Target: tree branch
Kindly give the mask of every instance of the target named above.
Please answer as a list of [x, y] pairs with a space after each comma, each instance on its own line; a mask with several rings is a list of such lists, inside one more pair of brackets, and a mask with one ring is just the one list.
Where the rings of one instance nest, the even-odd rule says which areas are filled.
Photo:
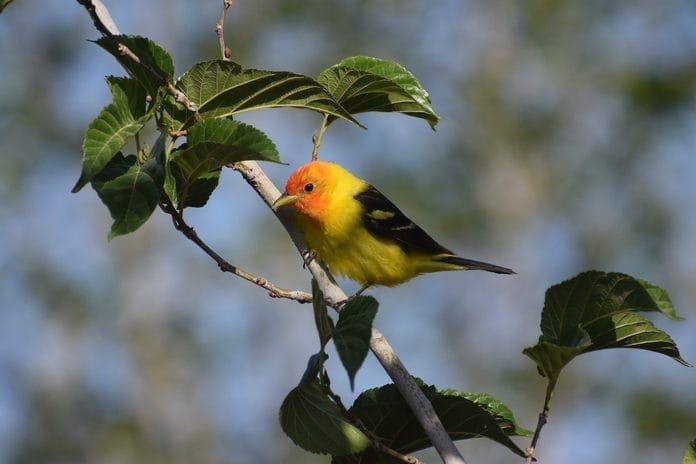
[[161, 209], [172, 217], [175, 228], [200, 248], [217, 263], [220, 269], [224, 272], [228, 272], [263, 288], [269, 291], [269, 296], [276, 298], [287, 298], [302, 303], [310, 303], [312, 300], [312, 295], [306, 292], [286, 290], [272, 283], [265, 278], [250, 273], [228, 262], [207, 245], [198, 235], [195, 230], [184, 221], [183, 216], [174, 206], [169, 203], [160, 204]]
[[119, 35], [120, 33], [115, 23], [111, 17], [105, 5], [99, 0], [77, 0], [79, 4], [83, 5], [87, 10], [91, 17], [97, 30], [106, 36], [115, 35]]

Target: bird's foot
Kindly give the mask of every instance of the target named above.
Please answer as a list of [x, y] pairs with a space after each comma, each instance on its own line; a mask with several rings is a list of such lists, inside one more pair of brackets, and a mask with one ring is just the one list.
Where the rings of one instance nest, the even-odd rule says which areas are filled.
[[310, 262], [316, 258], [316, 252], [313, 250], [307, 250], [302, 253], [303, 265], [303, 269], [306, 269]]
[[373, 284], [369, 283], [368, 284], [364, 284], [360, 289], [353, 294], [351, 295], [341, 302], [341, 308], [343, 308], [347, 303], [351, 301], [357, 297], [361, 296], [363, 292], [373, 285]]

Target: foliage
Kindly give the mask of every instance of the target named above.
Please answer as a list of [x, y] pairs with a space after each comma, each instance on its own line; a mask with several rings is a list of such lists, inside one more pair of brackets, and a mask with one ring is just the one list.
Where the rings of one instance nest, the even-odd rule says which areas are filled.
[[281, 425], [286, 434], [299, 446], [311, 452], [329, 454], [336, 456], [358, 453], [370, 445], [370, 441], [368, 437], [342, 415], [338, 406], [323, 391], [318, 381], [301, 383], [290, 392], [285, 399], [280, 409], [280, 419]]
[[[338, 119], [360, 125], [353, 115], [369, 111], [393, 112], [421, 118], [434, 128], [440, 118], [433, 110], [427, 93], [412, 74], [396, 62], [364, 56], [349, 57], [323, 71], [315, 78], [290, 72], [249, 69], [230, 61], [214, 60], [198, 63], [175, 80], [173, 60], [167, 51], [150, 40], [139, 36], [108, 36], [96, 42], [120, 62], [131, 77], [107, 77], [113, 99], [88, 126], [84, 139], [82, 171], [73, 191], [78, 191], [90, 182], [114, 220], [108, 238], [133, 232], [146, 222], [158, 205], [181, 215], [187, 207], [203, 207], [217, 186], [222, 168], [246, 160], [281, 161], [275, 145], [260, 129], [234, 120], [235, 115], [245, 111], [286, 107], [310, 110], [323, 116], [322, 130]], [[393, 462], [395, 454], [408, 454], [432, 445], [395, 386], [389, 385], [361, 392], [349, 409], [331, 389], [330, 377], [324, 366], [327, 343], [332, 339], [353, 388], [355, 377], [368, 352], [378, 302], [372, 297], [355, 296], [341, 307], [335, 325], [329, 315], [322, 295], [315, 283], [313, 287], [313, 306], [320, 347], [309, 359], [300, 383], [287, 395], [279, 411], [282, 429], [297, 445], [311, 452], [334, 455], [334, 462]], [[687, 366], [672, 339], [637, 312], [657, 312], [677, 320], [676, 312], [666, 291], [646, 281], [623, 274], [589, 271], [548, 289], [541, 317], [541, 334], [537, 344], [524, 350], [548, 381], [544, 411], [548, 410], [551, 395], [564, 366], [579, 355], [610, 348], [636, 348], [664, 354]], [[532, 433], [518, 426], [509, 408], [487, 393], [466, 393], [451, 389], [440, 390], [421, 381], [417, 385], [433, 405], [452, 440], [487, 437], [522, 457], [526, 454], [509, 436], [528, 436]], [[140, 132], [152, 120], [161, 134], [150, 151], [140, 146]], [[122, 151], [131, 138], [135, 140], [138, 153], [125, 155]]]
[[680, 355], [676, 345], [670, 337], [636, 312], [645, 311], [659, 312], [674, 320], [679, 319], [666, 291], [648, 282], [624, 274], [587, 271], [569, 280], [551, 287], [547, 291], [541, 318], [541, 335], [537, 344], [524, 350], [524, 354], [536, 362], [540, 374], [548, 378], [546, 402], [547, 407], [556, 383], [563, 368], [575, 357], [585, 353], [610, 348], [634, 348], [648, 350], [667, 355], [686, 366], [691, 366]]
[[[348, 410], [344, 408], [341, 401], [331, 390], [328, 375], [322, 365], [327, 356], [323, 350], [327, 341], [332, 338], [353, 386], [354, 376], [367, 354], [371, 333], [371, 324], [377, 311], [377, 302], [373, 297], [354, 296], [342, 308], [335, 326], [326, 313], [323, 297], [317, 285], [313, 281], [315, 319], [321, 347], [320, 352], [310, 357], [300, 384], [287, 395], [280, 409], [281, 426], [296, 444], [311, 452], [334, 455], [336, 463], [361, 462], [391, 462], [389, 457], [377, 454], [368, 437], [378, 437], [379, 444], [399, 453], [406, 454], [429, 447], [430, 441], [399, 392], [392, 384], [362, 392]], [[525, 454], [508, 436], [532, 434], [517, 425], [511, 412], [503, 403], [485, 393], [466, 393], [450, 389], [440, 390], [417, 379], [418, 386], [432, 404], [452, 438], [456, 440], [480, 437], [486, 437], [501, 444], [520, 456]]]
[[[508, 437], [512, 435], [531, 436], [531, 432], [518, 427], [509, 409], [500, 401], [485, 393], [467, 393], [451, 389], [440, 390], [417, 379], [419, 386], [433, 406], [452, 439], [456, 440], [485, 437], [507, 447], [514, 453], [523, 457], [525, 453]], [[397, 388], [391, 384], [362, 392], [349, 410], [350, 414], [355, 417], [385, 445], [403, 455], [429, 447], [430, 443], [428, 438], [403, 399]], [[391, 462], [390, 458], [375, 456], [374, 450], [366, 450], [360, 455], [333, 460], [337, 463], [352, 462]]]
[[[431, 108], [426, 93], [415, 78], [397, 63], [361, 56], [348, 59], [322, 72], [317, 80], [291, 72], [248, 69], [230, 61], [216, 60], [198, 63], [175, 81], [173, 61], [167, 51], [150, 40], [139, 36], [109, 36], [95, 41], [124, 65], [131, 78], [106, 78], [114, 98], [90, 124], [84, 138], [82, 172], [72, 192], [91, 182], [114, 219], [109, 238], [134, 231], [147, 220], [157, 203], [171, 204], [181, 211], [187, 207], [202, 207], [217, 186], [220, 168], [240, 161], [255, 160], [279, 162], [279, 156], [273, 142], [260, 130], [232, 119], [237, 113], [267, 108], [293, 107], [309, 110], [359, 124], [351, 114], [366, 111], [389, 111], [425, 118], [433, 128], [439, 118]], [[120, 152], [129, 140], [137, 135], [152, 118], [168, 143], [159, 144], [160, 151], [150, 154], [141, 151], [137, 157], [129, 170], [117, 170], [113, 163], [124, 163]], [[355, 88], [358, 79], [369, 82], [368, 87]], [[175, 141], [184, 134], [187, 141], [174, 148]], [[155, 170], [164, 172], [153, 176]], [[107, 186], [101, 183], [107, 177]]]

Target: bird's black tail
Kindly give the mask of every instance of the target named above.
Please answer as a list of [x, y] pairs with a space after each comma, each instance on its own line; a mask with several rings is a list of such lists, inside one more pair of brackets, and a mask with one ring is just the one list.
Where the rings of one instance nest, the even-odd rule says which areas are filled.
[[445, 256], [439, 259], [439, 260], [446, 263], [464, 267], [468, 270], [481, 270], [501, 274], [516, 274], [513, 270], [503, 267], [479, 261], [462, 258], [455, 256]]

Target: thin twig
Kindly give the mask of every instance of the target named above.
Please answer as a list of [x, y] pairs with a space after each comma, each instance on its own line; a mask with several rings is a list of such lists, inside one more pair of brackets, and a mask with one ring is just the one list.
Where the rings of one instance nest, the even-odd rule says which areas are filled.
[[220, 50], [222, 60], [226, 61], [230, 61], [231, 55], [231, 50], [225, 45], [224, 32], [224, 24], [227, 11], [231, 6], [234, 0], [223, 0], [223, 4], [219, 20], [215, 26], [215, 31], [218, 39]]
[[409, 455], [404, 455], [380, 442], [376, 443], [376, 449], [380, 452], [386, 454], [407, 464], [422, 464], [420, 460], [413, 456]]
[[[201, 120], [197, 105], [193, 102], [189, 100], [185, 94], [175, 87], [168, 77], [163, 75], [143, 61], [131, 50], [123, 43], [118, 43], [118, 49], [119, 53], [136, 63], [148, 72], [166, 88], [168, 93], [174, 97], [177, 102], [185, 106], [186, 109], [194, 114], [194, 118], [197, 122]], [[118, 35], [119, 31], [116, 25], [113, 21], [105, 5], [99, 0], [77, 0], [78, 3], [84, 6], [92, 18], [96, 28], [105, 36], [111, 36]]]
[[525, 464], [531, 464], [533, 461], [533, 456], [540, 434], [542, 427], [548, 422], [549, 410], [547, 405], [545, 405], [544, 409], [539, 415], [537, 426], [530, 446], [525, 449], [525, 453], [526, 459]]
[[312, 295], [307, 292], [286, 290], [270, 282], [265, 278], [250, 273], [228, 262], [208, 246], [198, 235], [194, 229], [185, 222], [181, 213], [173, 205], [166, 203], [160, 205], [163, 210], [172, 217], [175, 228], [200, 248], [217, 263], [220, 269], [224, 272], [229, 272], [269, 291], [269, 296], [276, 298], [287, 298], [302, 303], [310, 303], [312, 300]]
[[184, 105], [187, 110], [194, 113], [194, 118], [198, 121], [202, 120], [198, 112], [198, 107], [195, 103], [190, 101], [187, 96], [173, 85], [166, 76], [161, 75], [158, 71], [148, 64], [143, 61], [123, 43], [119, 43], [117, 47], [119, 52], [146, 70], [161, 83], [160, 84], [167, 88], [167, 92], [174, 97], [175, 101]]
[[525, 449], [526, 464], [531, 464], [534, 459], [533, 457], [541, 431], [544, 426], [548, 421], [550, 407], [550, 403], [557, 378], [556, 379], [550, 378], [547, 385], [543, 408], [541, 413], [539, 414], [538, 421], [530, 446]]
[[312, 139], [313, 143], [313, 149], [311, 155], [312, 162], [318, 160], [318, 154], [322, 139], [328, 125], [329, 114], [324, 112], [324, 116], [319, 131], [313, 135]]

